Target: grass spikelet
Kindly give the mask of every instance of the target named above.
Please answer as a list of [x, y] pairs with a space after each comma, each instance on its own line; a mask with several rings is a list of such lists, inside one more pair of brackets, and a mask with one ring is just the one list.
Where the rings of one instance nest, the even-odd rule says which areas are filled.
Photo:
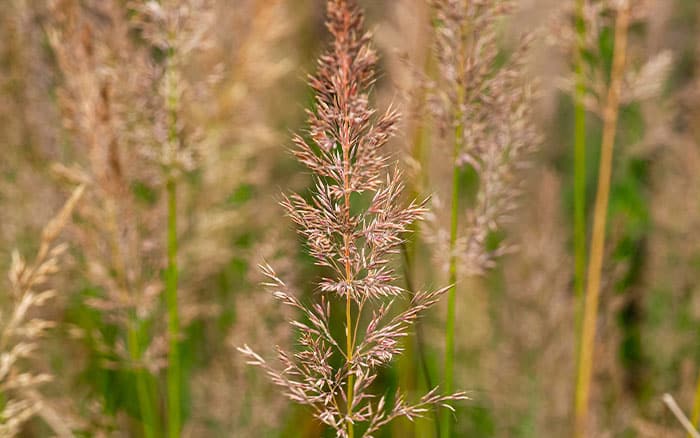
[[[391, 304], [406, 291], [394, 284], [395, 277], [389, 258], [396, 253], [409, 226], [424, 213], [423, 205], [413, 203], [406, 208], [398, 205], [403, 187], [398, 172], [385, 173], [389, 162], [382, 149], [394, 132], [397, 114], [391, 110], [378, 117], [370, 106], [367, 91], [375, 80], [374, 66], [378, 59], [370, 44], [370, 35], [363, 30], [363, 15], [353, 1], [332, 0], [327, 3], [327, 27], [333, 38], [332, 46], [319, 60], [317, 73], [309, 81], [316, 94], [316, 110], [309, 112], [309, 144], [303, 136], [296, 136], [294, 154], [316, 175], [311, 202], [296, 194], [286, 198], [282, 203], [288, 214], [297, 225], [317, 265], [325, 268], [329, 274], [318, 285], [321, 298], [317, 304], [307, 305], [298, 301], [270, 267], [263, 268], [276, 298], [304, 315], [304, 320], [291, 323], [299, 330], [301, 350], [293, 356], [278, 348], [279, 371], [247, 346], [240, 349], [250, 364], [264, 368], [274, 383], [285, 388], [287, 397], [298, 403], [310, 406], [318, 420], [335, 430], [338, 436], [353, 438], [356, 426], [368, 438], [396, 417], [412, 418], [422, 415], [428, 406], [466, 398], [463, 393], [439, 395], [436, 388], [413, 405], [406, 404], [400, 396], [392, 408], [388, 408], [383, 396], [376, 403], [370, 389], [380, 367], [388, 365], [401, 350], [399, 341], [421, 312], [435, 304], [446, 290], [415, 294], [408, 308], [391, 317]], [[344, 337], [338, 340], [329, 327], [334, 314], [331, 301], [343, 301], [345, 328]], [[355, 205], [363, 197], [368, 197], [369, 206], [357, 211]], [[338, 358], [342, 364], [338, 369], [330, 365]]]
[[72, 194], [63, 207], [42, 231], [39, 249], [33, 261], [26, 261], [17, 251], [13, 252], [9, 276], [13, 306], [9, 314], [0, 315], [0, 390], [4, 398], [0, 414], [0, 436], [11, 437], [19, 434], [22, 424], [42, 409], [41, 402], [28, 395], [31, 390], [52, 379], [50, 375], [25, 369], [22, 360], [34, 355], [39, 346], [38, 342], [54, 324], [52, 322], [30, 316], [32, 312], [45, 305], [56, 295], [56, 291], [46, 287], [52, 276], [59, 272], [59, 262], [67, 247], [61, 244], [54, 244], [60, 233], [70, 219], [72, 213], [83, 194], [85, 187], [79, 186]]

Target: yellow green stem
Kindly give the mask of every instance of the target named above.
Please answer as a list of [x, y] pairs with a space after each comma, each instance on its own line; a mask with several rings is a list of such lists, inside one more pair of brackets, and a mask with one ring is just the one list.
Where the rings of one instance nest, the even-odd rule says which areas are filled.
[[580, 346], [578, 373], [576, 388], [574, 437], [579, 438], [586, 436], [586, 423], [587, 423], [596, 329], [601, 282], [601, 276], [605, 244], [605, 233], [612, 172], [613, 150], [619, 113], [620, 97], [627, 50], [627, 34], [630, 18], [629, 1], [625, 1], [618, 7], [615, 28], [615, 40], [610, 84], [603, 114], [603, 132], [597, 192], [594, 210], [591, 250], [587, 278], [585, 303]]
[[169, 347], [167, 380], [168, 396], [168, 429], [169, 437], [175, 438], [180, 436], [181, 424], [181, 400], [180, 396], [181, 378], [180, 356], [179, 352], [180, 330], [177, 288], [178, 280], [177, 255], [178, 247], [176, 227], [176, 184], [173, 179], [169, 179], [166, 186], [168, 202], [168, 265], [166, 275], [166, 300], [168, 316], [168, 327]]
[[[348, 357], [348, 361], [351, 362], [353, 357], [352, 334], [351, 300], [349, 290], [348, 292], [346, 303], [346, 318], [347, 334], [346, 349]], [[352, 415], [352, 411], [354, 386], [354, 376], [351, 371], [348, 377], [347, 392], [347, 412], [349, 416]], [[353, 424], [349, 422], [348, 425], [348, 438], [354, 438], [354, 431]]]
[[[344, 242], [345, 270], [345, 279], [347, 284], [346, 297], [346, 350], [347, 362], [349, 366], [348, 373], [349, 371], [347, 386], [347, 408], [346, 414], [350, 419], [353, 413], [354, 393], [354, 378], [352, 362], [353, 358], [354, 342], [352, 318], [352, 286], [353, 276], [350, 258], [351, 254], [350, 249], [350, 235], [346, 234], [343, 236]], [[350, 216], [351, 203], [350, 200], [350, 170], [349, 139], [345, 138], [342, 144], [343, 160], [344, 171], [343, 176], [343, 182], [345, 214]], [[347, 430], [348, 438], [354, 438], [354, 427], [352, 421], [347, 421]], [[358, 312], [358, 324], [361, 311], [361, 308]]]
[[[698, 429], [700, 421], [700, 375], [698, 379], [695, 392], [694, 401], [691, 419], [692, 424], [694, 428]], [[689, 434], [689, 438], [693, 438], [690, 436]]]

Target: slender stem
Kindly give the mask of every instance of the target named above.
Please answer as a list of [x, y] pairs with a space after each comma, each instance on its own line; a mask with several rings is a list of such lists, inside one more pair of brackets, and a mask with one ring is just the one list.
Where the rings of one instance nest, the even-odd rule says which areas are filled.
[[[352, 338], [351, 334], [352, 330], [351, 301], [349, 290], [348, 293], [346, 303], [346, 322], [347, 332], [346, 351], [349, 363], [350, 361], [351, 363], [353, 354]], [[354, 375], [351, 368], [348, 378], [347, 391], [347, 415], [352, 416], [352, 412], [354, 393]], [[348, 422], [348, 438], [354, 438], [354, 430], [352, 422]]]
[[[347, 387], [347, 406], [346, 415], [350, 418], [352, 417], [354, 397], [354, 377], [352, 364], [353, 358], [354, 342], [352, 318], [352, 292], [351, 287], [353, 279], [352, 269], [350, 259], [350, 242], [351, 236], [347, 233], [343, 236], [344, 242], [345, 270], [345, 277], [347, 285], [346, 296], [346, 354], [349, 367], [349, 373]], [[350, 155], [349, 157], [350, 142], [349, 138], [344, 138], [342, 145], [344, 169], [343, 177], [344, 211], [350, 224], [351, 207], [350, 198]], [[348, 438], [354, 438], [354, 427], [352, 421], [347, 421], [347, 429]], [[358, 311], [358, 327], [360, 316]]]
[[594, 212], [590, 259], [589, 263], [586, 290], [586, 297], [581, 337], [575, 405], [575, 420], [574, 437], [579, 438], [585, 437], [585, 428], [587, 420], [594, 348], [602, 268], [605, 244], [605, 234], [612, 170], [613, 150], [619, 113], [620, 95], [627, 51], [627, 34], [630, 18], [629, 1], [625, 1], [618, 7], [615, 28], [615, 41], [610, 84], [603, 114], [603, 132], [598, 183]]
[[181, 367], [179, 350], [180, 330], [177, 287], [178, 288], [177, 256], [178, 246], [176, 224], [177, 215], [176, 208], [176, 182], [170, 177], [166, 184], [168, 203], [168, 243], [167, 247], [168, 263], [166, 275], [166, 295], [168, 319], [169, 353], [168, 357], [169, 363], [167, 378], [168, 398], [168, 424], [169, 436], [172, 438], [180, 436], [181, 420], [180, 416], [181, 404], [180, 392], [181, 382]]
[[700, 434], [695, 428], [695, 427], [683, 412], [674, 399], [670, 394], [664, 394], [663, 398], [662, 398], [664, 402], [674, 415], [679, 422], [687, 432], [689, 438], [700, 438]]
[[[461, 107], [464, 96], [464, 88], [461, 84], [458, 88], [455, 116], [456, 125], [455, 129], [453, 167], [450, 237], [449, 254], [449, 283], [446, 325], [446, 335], [444, 383], [445, 394], [451, 394], [453, 390], [454, 348], [456, 304], [457, 261], [456, 246], [458, 234], [459, 202], [459, 176], [458, 155], [462, 149], [464, 133], [464, 125]], [[442, 438], [449, 438], [452, 433], [452, 415], [450, 410], [443, 409], [441, 432]]]
[[574, 278], [575, 292], [577, 300], [576, 323], [576, 331], [579, 333], [582, 304], [584, 295], [586, 267], [586, 213], [585, 209], [586, 199], [586, 113], [584, 105], [585, 91], [583, 47], [586, 29], [583, 14], [585, 0], [576, 0], [576, 28], [578, 39], [575, 58], [575, 67], [576, 87], [574, 99], [574, 227], [574, 257], [575, 261]]
[[[135, 371], [137, 395], [144, 431], [145, 438], [156, 438], [156, 418], [152, 402], [148, 385], [147, 376], [144, 370], [139, 366]], [[137, 323], [134, 315], [128, 329], [127, 336], [127, 342], [130, 355], [132, 360], [136, 362], [140, 360], [141, 356], [138, 329], [133, 325]]]
[[697, 429], [700, 424], [700, 375], [697, 382], [692, 413], [691, 419], [693, 427]]

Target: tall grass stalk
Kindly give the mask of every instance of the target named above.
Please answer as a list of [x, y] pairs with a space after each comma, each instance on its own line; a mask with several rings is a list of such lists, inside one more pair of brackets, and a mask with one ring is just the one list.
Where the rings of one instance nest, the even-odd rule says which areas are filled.
[[178, 264], [179, 247], [178, 230], [178, 189], [183, 173], [194, 170], [200, 157], [196, 150], [202, 150], [199, 136], [190, 134], [188, 113], [183, 109], [198, 100], [192, 96], [205, 95], [208, 87], [201, 83], [190, 82], [183, 67], [198, 61], [192, 56], [199, 54], [211, 47], [210, 32], [214, 17], [211, 3], [207, 0], [169, 1], [161, 0], [134, 4], [135, 14], [134, 23], [142, 32], [147, 41], [163, 55], [162, 64], [157, 70], [159, 101], [156, 120], [158, 124], [155, 130], [165, 134], [163, 138], [158, 137], [160, 148], [154, 154], [162, 169], [165, 188], [166, 206], [166, 251], [167, 260], [164, 295], [167, 315], [168, 360], [167, 371], [167, 425], [169, 438], [180, 437], [183, 426], [182, 410], [183, 406], [182, 390], [186, 383], [182, 373], [182, 358], [180, 348], [182, 333], [180, 292]]
[[630, 20], [630, 8], [628, 0], [618, 4], [615, 24], [613, 60], [609, 87], [603, 113], [603, 133], [597, 191], [594, 212], [590, 259], [588, 269], [584, 314], [582, 324], [578, 373], [576, 385], [575, 414], [574, 436], [578, 438], [584, 437], [588, 415], [593, 359], [601, 282], [601, 275], [605, 245], [606, 222], [609, 200], [612, 170], [613, 150], [619, 113], [620, 98], [627, 51], [627, 36]]
[[[482, 275], [495, 266], [497, 259], [509, 250], [510, 246], [502, 241], [490, 248], [490, 236], [500, 228], [514, 212], [521, 189], [518, 173], [524, 167], [527, 155], [539, 141], [529, 117], [533, 92], [531, 85], [524, 75], [524, 61], [530, 39], [526, 34], [508, 55], [499, 46], [500, 30], [504, 20], [514, 12], [515, 3], [507, 1], [432, 0], [435, 18], [433, 24], [438, 72], [431, 96], [431, 108], [440, 133], [446, 133], [444, 157], [451, 157], [452, 175], [449, 229], [447, 242], [438, 239], [447, 258], [449, 288], [445, 328], [444, 385], [449, 394], [454, 384], [456, 298], [458, 272], [468, 276]], [[466, 215], [460, 214], [460, 173], [462, 167], [474, 170], [479, 180], [476, 196]], [[452, 436], [453, 421], [450, 412], [442, 411], [440, 432], [442, 437]]]
[[177, 222], [176, 205], [176, 182], [170, 178], [167, 183], [167, 194], [168, 210], [167, 251], [168, 265], [166, 275], [166, 295], [168, 318], [168, 329], [169, 345], [167, 383], [168, 391], [168, 429], [170, 437], [179, 437], [181, 426], [180, 410], [181, 406], [181, 396], [180, 392], [181, 382], [181, 364], [179, 346], [180, 329], [177, 286], [178, 282], [177, 261], [177, 250], [178, 246], [176, 226]]

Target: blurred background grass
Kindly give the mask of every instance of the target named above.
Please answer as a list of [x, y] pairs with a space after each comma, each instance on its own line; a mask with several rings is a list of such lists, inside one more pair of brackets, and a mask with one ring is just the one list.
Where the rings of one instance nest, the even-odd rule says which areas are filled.
[[[321, 274], [295, 236], [290, 222], [276, 203], [280, 192], [303, 191], [311, 179], [288, 152], [291, 131], [300, 131], [313, 96], [304, 81], [326, 40], [322, 2], [311, 0], [214, 1], [213, 47], [185, 69], [189, 81], [200, 82], [221, 65], [222, 73], [211, 94], [185, 108], [188, 124], [205, 133], [214, 153], [186, 175], [180, 205], [182, 246], [181, 273], [187, 323], [181, 345], [185, 376], [183, 408], [186, 436], [333, 436], [318, 425], [307, 410], [291, 405], [257, 370], [247, 368], [233, 347], [246, 342], [268, 353], [276, 342], [290, 346], [294, 339], [285, 324], [286, 316], [260, 287], [256, 265], [264, 259], [275, 263], [302, 297], [315, 297], [314, 284]], [[659, 99], [623, 106], [618, 127], [592, 403], [595, 436], [630, 437], [682, 436], [661, 400], [662, 393], [671, 392], [687, 412], [691, 411], [700, 362], [700, 296], [698, 292], [700, 201], [697, 190], [700, 182], [700, 4], [695, 0], [649, 0], [649, 16], [631, 29], [634, 55], [644, 60], [666, 48], [674, 53], [673, 68]], [[507, 234], [520, 247], [483, 278], [466, 280], [458, 296], [456, 388], [468, 390], [473, 400], [457, 406], [455, 436], [524, 437], [566, 436], [571, 428], [576, 346], [573, 281], [573, 104], [570, 96], [555, 87], [557, 78], [568, 75], [569, 60], [550, 46], [543, 33], [537, 36], [530, 68], [542, 86], [536, 114], [545, 142], [527, 172], [525, 199]], [[52, 10], [39, 2], [11, 0], [0, 11], [0, 271], [8, 271], [12, 247], [29, 254], [39, 246], [39, 231], [65, 199], [65, 185], [52, 169], [54, 163], [87, 165], [57, 97], [65, 78], [45, 32], [57, 22]], [[89, 275], [91, 257], [72, 244], [71, 256], [58, 280], [59, 300], [43, 312], [58, 324], [31, 365], [50, 371], [56, 378], [42, 388], [46, 401], [82, 436], [140, 436], [138, 403], [133, 390], [134, 369], [120, 365], [121, 332], [117, 323], [90, 302], [106, 293]], [[392, 100], [406, 111], [413, 78], [406, 57], [419, 66], [428, 65], [427, 11], [420, 0], [363, 1], [381, 55], [380, 76], [375, 95], [382, 109]], [[445, 309], [440, 307], [422, 321], [426, 363], [419, 362], [413, 338], [409, 338], [409, 359], [383, 371], [376, 385], [391, 394], [403, 378], [418, 394], [424, 386], [423, 366], [438, 383], [442, 360], [442, 321]], [[559, 1], [523, 0], [504, 33], [547, 25]], [[164, 203], [158, 180], [146, 171], [128, 181], [137, 211], [158, 210]], [[595, 117], [589, 117], [587, 155], [587, 211], [591, 212], [597, 177], [601, 128]], [[417, 287], [443, 286], [447, 279], [433, 262], [426, 243], [417, 243], [414, 263]], [[448, 170], [429, 143], [425, 153], [435, 191], [449, 182]], [[401, 421], [380, 436], [431, 436], [435, 426], [429, 417], [415, 427]], [[38, 417], [27, 424], [22, 436], [51, 436], [45, 421]], [[610, 28], [598, 42], [606, 70], [613, 54]], [[399, 158], [411, 140], [409, 116], [394, 147]], [[138, 329], [156, 338], [159, 312], [153, 312]], [[84, 240], [79, 218], [66, 235], [67, 242]], [[474, 176], [464, 171], [462, 193], [473, 193]], [[157, 280], [162, 274], [157, 259], [146, 273]], [[157, 393], [166, 391], [161, 378], [148, 381]]]

